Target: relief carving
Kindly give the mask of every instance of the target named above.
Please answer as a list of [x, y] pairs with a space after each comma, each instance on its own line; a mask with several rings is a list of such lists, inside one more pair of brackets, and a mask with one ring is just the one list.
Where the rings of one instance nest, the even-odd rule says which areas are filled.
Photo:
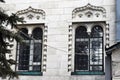
[[39, 9], [35, 9], [30, 6], [29, 8], [23, 10], [17, 11], [16, 15], [17, 13], [18, 16], [22, 16], [24, 19], [28, 18], [26, 19], [32, 20], [34, 18], [37, 20], [41, 19], [45, 19], [45, 12], [43, 10]]
[[[101, 17], [105, 18], [106, 16], [106, 12], [105, 8], [98, 6], [94, 6], [88, 3], [86, 6], [75, 8], [72, 12], [72, 17], [73, 19], [77, 17], [81, 18], [81, 17], [85, 18], [85, 17], [90, 18], [92, 18], [92, 16], [96, 18], [98, 18], [101, 14]], [[96, 12], [97, 12], [97, 13], [96, 14]], [[81, 14], [82, 14], [82, 15], [81, 16]], [[84, 17], [83, 17], [83, 16], [84, 16]]]

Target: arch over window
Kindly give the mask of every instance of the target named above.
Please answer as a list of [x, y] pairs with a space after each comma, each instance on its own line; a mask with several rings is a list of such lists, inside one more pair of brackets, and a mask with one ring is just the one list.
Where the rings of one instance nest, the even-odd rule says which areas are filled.
[[75, 72], [88, 72], [86, 73], [95, 72], [103, 72], [103, 63], [104, 65], [103, 61], [104, 63], [103, 58], [103, 31], [102, 27], [97, 25], [98, 26], [94, 26], [91, 31], [91, 34], [88, 35], [86, 27], [82, 26], [81, 26], [77, 28], [76, 27], [75, 34]]

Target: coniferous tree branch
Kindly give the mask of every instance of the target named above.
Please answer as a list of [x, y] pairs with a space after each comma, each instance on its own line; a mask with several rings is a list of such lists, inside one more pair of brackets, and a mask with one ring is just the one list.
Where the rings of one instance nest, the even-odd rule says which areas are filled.
[[[12, 46], [14, 45], [12, 45], [8, 42], [6, 42], [6, 40], [10, 40], [11, 38], [17, 40], [15, 41], [20, 42], [22, 39], [19, 34], [12, 32], [6, 28], [9, 26], [7, 25], [11, 26], [11, 30], [13, 28], [17, 28], [17, 23], [19, 22], [23, 23], [24, 22], [22, 18], [20, 18], [15, 14], [12, 13], [10, 16], [3, 11], [5, 10], [0, 10], [0, 77], [9, 77], [9, 79], [12, 78], [16, 77], [17, 79], [18, 77], [18, 76], [16, 72], [11, 69], [11, 65], [15, 65], [16, 63], [13, 59], [9, 59], [5, 56], [8, 54], [11, 54], [11, 50], [7, 48]], [[4, 0], [0, 0], [0, 2], [4, 2]]]
[[0, 0], [0, 2], [6, 2], [4, 0]]

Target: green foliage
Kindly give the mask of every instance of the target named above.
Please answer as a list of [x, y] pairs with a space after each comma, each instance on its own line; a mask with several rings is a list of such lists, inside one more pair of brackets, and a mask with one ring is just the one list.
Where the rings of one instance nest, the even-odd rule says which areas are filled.
[[[18, 78], [18, 76], [16, 72], [11, 69], [11, 66], [16, 64], [16, 62], [12, 59], [7, 59], [6, 56], [7, 54], [11, 54], [11, 50], [9, 49], [8, 48], [8, 47], [12, 47], [14, 45], [12, 45], [8, 42], [5, 41], [7, 40], [14, 39], [19, 42], [20, 40], [21, 42], [21, 37], [16, 33], [14, 33], [7, 29], [8, 25], [11, 26], [11, 30], [13, 28], [17, 28], [17, 23], [19, 22], [23, 22], [23, 19], [18, 17], [16, 14], [11, 14], [9, 17], [9, 15], [5, 13], [5, 11], [1, 9], [0, 12], [0, 77], [5, 77], [14, 78], [14, 77]], [[2, 0], [0, 0], [0, 2], [5, 2]]]

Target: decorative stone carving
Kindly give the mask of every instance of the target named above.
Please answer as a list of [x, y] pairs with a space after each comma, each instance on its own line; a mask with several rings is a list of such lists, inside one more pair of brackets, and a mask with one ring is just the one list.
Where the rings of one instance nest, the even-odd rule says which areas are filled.
[[40, 18], [39, 14], [38, 16], [35, 17], [39, 20]]
[[93, 13], [90, 11], [86, 12], [85, 15], [89, 18], [93, 16]]
[[109, 25], [107, 21], [106, 26], [106, 48], [110, 47], [109, 46]]
[[31, 14], [30, 13], [27, 17], [30, 19], [32, 19], [34, 16]]
[[79, 17], [82, 18], [83, 14], [78, 14]]
[[17, 14], [18, 15], [22, 15], [22, 17], [27, 18], [31, 20], [31, 19], [36, 18], [36, 20], [43, 19], [45, 19], [45, 12], [43, 10], [39, 9], [35, 9], [30, 6], [29, 8], [23, 10], [17, 11], [16, 15]]
[[69, 29], [68, 42], [68, 72], [72, 70], [72, 24], [71, 26], [70, 24]]
[[100, 14], [98, 13], [94, 14], [97, 16], [95, 17], [99, 17]]
[[43, 43], [43, 62], [42, 62], [43, 64], [42, 69], [44, 73], [46, 71], [46, 67], [47, 57], [47, 33], [48, 27], [46, 26], [44, 26], [44, 33], [43, 40], [44, 38]]
[[[72, 18], [76, 18], [78, 15], [80, 19], [81, 18], [80, 14], [84, 14], [82, 16], [89, 18], [93, 15], [94, 16], [99, 17], [100, 14], [102, 18], [103, 16], [105, 19], [106, 15], [106, 11], [105, 8], [98, 6], [94, 6], [88, 3], [86, 6], [75, 8], [72, 12]], [[97, 12], [97, 13], [96, 14], [96, 12]]]

